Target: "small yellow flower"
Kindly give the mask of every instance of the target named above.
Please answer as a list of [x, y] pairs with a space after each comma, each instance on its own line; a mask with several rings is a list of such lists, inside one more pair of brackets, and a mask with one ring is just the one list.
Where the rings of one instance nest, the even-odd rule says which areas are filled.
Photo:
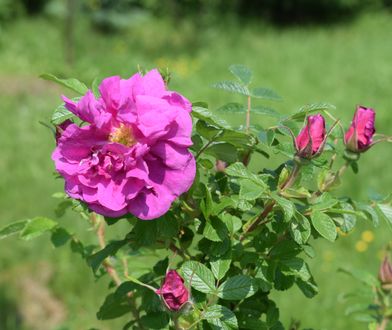
[[338, 227], [337, 226], [337, 230], [336, 228], [338, 235], [343, 237], [348, 236], [348, 233], [344, 232]]
[[328, 250], [323, 253], [323, 258], [325, 262], [331, 262], [334, 258], [334, 253], [332, 251]]
[[368, 245], [365, 241], [362, 240], [358, 241], [355, 245], [355, 249], [359, 252], [364, 252], [368, 249]]
[[363, 232], [361, 236], [362, 240], [366, 242], [367, 243], [371, 243], [374, 239], [374, 235], [372, 231], [368, 230], [367, 230]]

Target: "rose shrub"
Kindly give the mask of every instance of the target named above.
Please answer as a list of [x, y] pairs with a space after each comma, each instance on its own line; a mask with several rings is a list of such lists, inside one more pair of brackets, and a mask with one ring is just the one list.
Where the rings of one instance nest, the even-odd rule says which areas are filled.
[[[0, 229], [0, 239], [16, 233], [23, 239], [31, 239], [49, 231], [54, 247], [70, 244], [71, 250], [85, 259], [97, 279], [107, 275], [111, 282], [110, 291], [97, 312], [98, 319], [107, 320], [129, 314], [129, 321], [122, 329], [285, 329], [279, 317], [279, 309], [271, 297], [271, 292], [287, 290], [296, 285], [308, 299], [318, 294], [318, 287], [306, 259], [316, 256], [311, 244], [318, 238], [334, 242], [340, 233], [349, 233], [359, 221], [369, 221], [377, 226], [383, 220], [392, 225], [391, 196], [365, 201], [355, 201], [349, 196], [340, 196], [337, 189], [347, 169], [358, 172], [359, 155], [378, 142], [391, 141], [391, 137], [374, 134], [375, 111], [369, 108], [359, 107], [346, 134], [345, 127], [333, 114], [335, 107], [327, 103], [310, 104], [289, 115], [283, 115], [268, 107], [253, 104], [259, 100], [280, 101], [280, 96], [269, 88], [251, 86], [252, 72], [244, 65], [234, 65], [229, 68], [235, 79], [218, 82], [214, 87], [243, 97], [246, 105], [231, 101], [212, 113], [204, 102], [191, 103], [181, 95], [167, 89], [167, 77], [163, 78], [158, 70], [137, 74], [128, 79], [113, 77], [104, 79], [98, 89], [94, 83], [91, 90], [76, 79], [63, 80], [48, 74], [42, 76], [73, 90], [82, 97], [72, 99], [64, 98], [64, 103], [55, 109], [52, 117], [56, 146], [52, 156], [56, 169], [65, 182], [65, 192], [53, 195], [60, 199], [56, 214], [61, 217], [68, 209], [78, 213], [97, 237], [95, 245], [87, 244], [80, 237], [54, 220], [42, 217], [18, 221]], [[362, 278], [379, 296], [389, 297], [381, 287], [390, 279], [390, 264], [385, 261], [380, 272], [380, 281], [369, 276]], [[391, 319], [389, 300], [383, 300], [374, 318], [369, 321], [371, 329], [382, 329]], [[228, 113], [243, 113], [245, 126], [233, 127], [220, 117]], [[128, 230], [123, 236], [108, 240], [105, 233], [121, 221]], [[267, 168], [269, 158], [275, 159], [277, 155], [287, 158], [278, 168]], [[260, 116], [259, 123], [274, 122], [273, 126], [263, 128], [255, 124], [254, 116]], [[294, 320], [289, 329], [299, 329], [299, 320]]]

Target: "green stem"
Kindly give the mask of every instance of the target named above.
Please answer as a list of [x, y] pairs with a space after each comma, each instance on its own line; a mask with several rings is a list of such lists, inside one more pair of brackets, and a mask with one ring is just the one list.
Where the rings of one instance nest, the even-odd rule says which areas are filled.
[[213, 136], [211, 140], [199, 150], [195, 156], [196, 161], [202, 153], [214, 142], [215, 142], [215, 139], [221, 134], [222, 134], [223, 131], [222, 130], [220, 131], [214, 136]]
[[[247, 228], [244, 231], [240, 238], [240, 242], [241, 240], [242, 242], [246, 235], [256, 229], [260, 225], [268, 223], [269, 221], [270, 220], [266, 219], [270, 213], [273, 209], [275, 202], [274, 200], [269, 200], [266, 204], [263, 211], [262, 212], [258, 218]], [[300, 168], [301, 168], [300, 164], [299, 164], [295, 162], [294, 165], [293, 169], [286, 181], [284, 182], [280, 188], [280, 190], [283, 190], [291, 187], [295, 182], [300, 172]]]
[[180, 326], [179, 321], [179, 316], [177, 315], [173, 317], [174, 328], [177, 330], [182, 330], [184, 329]]
[[283, 190], [292, 186], [297, 178], [301, 167], [299, 163], [295, 162], [294, 165], [293, 169], [286, 181], [284, 182], [280, 188], [280, 190]]
[[190, 330], [200, 322], [202, 321], [202, 318], [201, 318], [197, 320], [190, 325], [186, 330]]

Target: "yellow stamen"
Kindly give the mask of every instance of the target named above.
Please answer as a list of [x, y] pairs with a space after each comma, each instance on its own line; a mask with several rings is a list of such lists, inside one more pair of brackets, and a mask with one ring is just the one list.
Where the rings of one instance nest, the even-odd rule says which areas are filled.
[[132, 129], [130, 126], [125, 126], [125, 125], [121, 123], [119, 127], [115, 128], [113, 131], [109, 136], [109, 141], [122, 144], [128, 147], [135, 145], [137, 141], [136, 140], [133, 134]]

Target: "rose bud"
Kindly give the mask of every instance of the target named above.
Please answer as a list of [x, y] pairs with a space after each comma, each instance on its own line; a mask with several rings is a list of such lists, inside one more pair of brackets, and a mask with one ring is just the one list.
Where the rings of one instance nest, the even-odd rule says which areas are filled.
[[68, 119], [63, 122], [55, 127], [56, 129], [55, 137], [56, 141], [56, 145], [62, 134], [66, 129], [69, 126], [74, 123], [70, 120]]
[[224, 172], [227, 166], [227, 163], [221, 160], [217, 160], [215, 166], [216, 171], [219, 172]]
[[178, 274], [176, 270], [169, 270], [166, 274], [163, 285], [160, 289], [156, 290], [156, 293], [161, 296], [167, 308], [172, 311], [179, 311], [189, 300], [189, 292], [185, 285], [184, 286], [184, 281], [182, 277]]
[[364, 107], [362, 106], [358, 106], [355, 113], [350, 127], [347, 131], [345, 135], [344, 140], [347, 149], [355, 153], [360, 153], [365, 151], [371, 147], [373, 140], [373, 136], [375, 132], [374, 121], [375, 123], [375, 113], [373, 109]]
[[379, 279], [384, 289], [392, 290], [392, 265], [389, 260], [387, 256], [386, 256], [380, 266], [379, 273]]
[[295, 147], [297, 151], [297, 155], [301, 158], [310, 159], [318, 156], [322, 151], [327, 137], [325, 126], [325, 121], [321, 113], [316, 115], [310, 116], [307, 117], [307, 124], [301, 131], [295, 140]]

